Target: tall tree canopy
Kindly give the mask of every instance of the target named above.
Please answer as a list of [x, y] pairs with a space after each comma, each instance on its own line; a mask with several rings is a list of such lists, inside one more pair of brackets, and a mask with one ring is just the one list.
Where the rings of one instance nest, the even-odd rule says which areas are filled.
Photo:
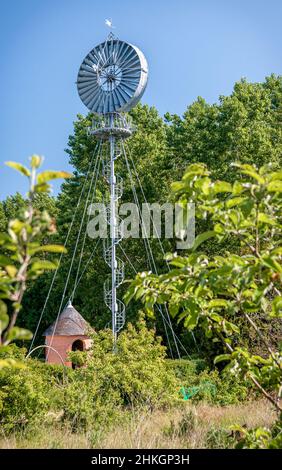
[[[129, 159], [134, 161], [146, 199], [150, 202], [164, 202], [171, 199], [170, 183], [181, 178], [188, 164], [195, 162], [202, 162], [207, 164], [214, 177], [231, 181], [235, 172], [230, 172], [230, 163], [238, 161], [260, 165], [271, 161], [276, 168], [281, 164], [282, 142], [281, 117], [282, 77], [271, 75], [262, 83], [249, 83], [245, 80], [236, 83], [230, 96], [220, 96], [218, 103], [210, 104], [200, 97], [188, 107], [182, 117], [167, 113], [164, 120], [155, 108], [138, 104], [130, 113], [137, 131], [125, 142]], [[38, 204], [48, 205], [48, 211], [57, 218], [57, 242], [63, 244], [73, 217], [74, 212], [97, 142], [88, 136], [87, 129], [91, 124], [92, 115], [84, 117], [80, 115], [74, 125], [74, 133], [70, 136], [66, 151], [74, 168], [74, 177], [63, 184], [61, 192], [55, 202], [53, 198], [38, 200]], [[106, 308], [103, 301], [103, 285], [108, 269], [102, 258], [102, 248], [100, 244], [83, 277], [74, 297], [74, 306], [97, 328], [103, 328], [110, 318], [110, 313]], [[61, 266], [41, 324], [40, 332], [56, 318], [78, 235], [89, 185], [85, 189], [67, 246], [68, 254], [63, 256]], [[48, 291], [52, 275], [47, 273], [30, 286], [25, 298], [21, 319], [29, 318], [28, 324], [24, 321], [25, 326], [34, 331]], [[138, 272], [149, 268], [142, 240], [129, 239], [123, 242], [123, 248]], [[0, 203], [0, 228], [6, 224], [6, 220], [15, 214], [17, 208], [25, 202], [19, 194]], [[123, 202], [134, 202], [130, 176], [123, 158], [117, 159], [117, 171], [123, 178], [124, 185]], [[82, 227], [81, 236], [65, 296], [66, 301], [74, 285], [86, 225]], [[166, 266], [157, 240], [152, 240], [151, 244], [159, 272], [165, 271]], [[84, 267], [94, 248], [95, 241], [86, 237], [83, 257], [81, 266]], [[128, 318], [132, 321], [137, 318], [138, 302], [127, 310]], [[118, 255], [126, 261], [126, 277], [134, 277], [134, 271], [121, 251]], [[191, 339], [182, 331], [180, 326], [175, 326], [185, 344], [192, 347]], [[164, 240], [164, 251], [175, 251], [175, 242], [172, 240]], [[97, 187], [97, 197], [102, 200], [106, 185], [101, 180]], [[133, 175], [135, 191], [142, 202], [142, 193], [135, 175]], [[164, 329], [159, 318], [156, 323], [160, 334], [164, 335]], [[199, 338], [200, 342], [206, 340]]]
[[214, 176], [218, 178], [230, 179], [234, 178], [234, 173], [230, 174], [230, 163], [239, 160], [244, 163], [254, 163], [260, 166], [271, 161], [276, 166], [281, 165], [282, 145], [282, 130], [281, 126], [282, 114], [282, 80], [281, 76], [270, 75], [263, 83], [249, 83], [245, 80], [236, 83], [231, 96], [220, 96], [218, 103], [210, 105], [201, 97], [187, 108], [182, 119], [178, 116], [167, 113], [165, 117], [170, 126], [168, 132], [168, 144], [177, 163], [175, 165], [179, 175], [181, 177], [188, 163], [200, 162], [206, 163], [213, 172]]

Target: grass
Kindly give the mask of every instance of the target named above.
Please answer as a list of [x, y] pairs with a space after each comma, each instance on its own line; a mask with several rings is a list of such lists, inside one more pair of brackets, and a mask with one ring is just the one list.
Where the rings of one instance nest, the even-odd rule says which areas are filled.
[[231, 434], [229, 426], [236, 423], [252, 428], [258, 426], [270, 426], [275, 419], [275, 413], [267, 401], [259, 400], [238, 405], [222, 406], [214, 406], [202, 403], [194, 405], [190, 402], [185, 402], [181, 408], [165, 411], [133, 411], [126, 417], [124, 422], [108, 430], [80, 432], [72, 432], [69, 425], [60, 423], [58, 419], [53, 421], [51, 427], [46, 421], [45, 425], [33, 425], [24, 432], [0, 437], [0, 448], [93, 448], [108, 449], [131, 448], [139, 449], [162, 448], [215, 448], [232, 446], [232, 442], [227, 436]]

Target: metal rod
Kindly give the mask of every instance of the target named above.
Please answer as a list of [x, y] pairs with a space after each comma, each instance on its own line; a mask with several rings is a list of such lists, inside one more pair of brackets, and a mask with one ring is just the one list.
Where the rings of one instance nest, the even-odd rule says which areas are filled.
[[[112, 282], [111, 288], [112, 292], [112, 321], [113, 343], [113, 350], [116, 351], [117, 333], [116, 321], [117, 311], [116, 288], [116, 248], [115, 244], [116, 232], [116, 200], [115, 196], [116, 192], [115, 189], [116, 185], [115, 168], [115, 138], [111, 133], [109, 138], [110, 144], [110, 166], [111, 170], [110, 175], [110, 220], [111, 222], [110, 227], [111, 231], [110, 235], [111, 241], [111, 249], [112, 253], [111, 260], [111, 266], [112, 274], [111, 272]], [[112, 113], [110, 116], [110, 127], [113, 128], [114, 124], [114, 116]]]

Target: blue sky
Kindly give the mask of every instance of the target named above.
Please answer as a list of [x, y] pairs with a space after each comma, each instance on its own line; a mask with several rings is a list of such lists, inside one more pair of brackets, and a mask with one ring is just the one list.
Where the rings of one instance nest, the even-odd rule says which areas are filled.
[[[220, 94], [229, 94], [232, 90], [234, 82], [245, 76], [249, 81], [261, 81], [271, 73], [281, 73], [282, 58], [281, 51], [281, 25], [282, 1], [276, 0], [155, 0], [0, 0], [0, 56], [1, 60], [0, 93], [1, 112], [0, 117], [0, 200], [17, 191], [26, 192], [26, 182], [2, 163], [7, 160], [26, 162], [29, 155], [37, 153], [45, 156], [44, 168], [70, 170], [67, 156], [64, 152], [77, 113], [87, 113], [86, 109], [79, 99], [75, 84], [77, 72], [82, 60], [92, 47], [104, 40], [109, 31], [104, 24], [105, 18], [112, 18], [116, 27], [114, 32], [119, 38], [137, 45], [145, 54], [149, 63], [150, 77], [142, 102], [156, 106], [162, 115], [167, 111], [180, 114], [201, 94], [209, 103], [216, 101]], [[54, 186], [55, 194], [59, 188], [59, 183]]]

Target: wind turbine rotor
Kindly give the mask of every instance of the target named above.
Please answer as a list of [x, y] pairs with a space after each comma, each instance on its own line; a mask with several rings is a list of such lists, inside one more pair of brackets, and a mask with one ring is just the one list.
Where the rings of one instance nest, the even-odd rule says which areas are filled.
[[115, 38], [111, 38], [100, 44], [90, 51], [83, 61], [79, 70], [77, 81], [77, 86], [79, 95], [82, 101], [91, 112], [98, 114], [104, 114], [120, 112], [126, 112], [133, 108], [141, 98], [146, 88], [148, 76], [148, 67], [146, 59], [143, 53], [135, 46]]

